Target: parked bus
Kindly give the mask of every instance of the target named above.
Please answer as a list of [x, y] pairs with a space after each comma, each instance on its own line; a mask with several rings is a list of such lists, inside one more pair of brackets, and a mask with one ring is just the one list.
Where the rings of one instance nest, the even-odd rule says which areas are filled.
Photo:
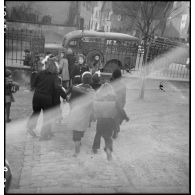
[[110, 32], [105, 32], [87, 31], [77, 30], [69, 33], [64, 36], [63, 45], [65, 49], [71, 48], [75, 54], [81, 53], [85, 55], [88, 65], [92, 64], [95, 56], [99, 55], [104, 68], [103, 67], [104, 72], [112, 73], [114, 69], [118, 68], [123, 69], [127, 69], [125, 68], [131, 69], [135, 67], [138, 48], [139, 43], [139, 39], [130, 35], [126, 34]]

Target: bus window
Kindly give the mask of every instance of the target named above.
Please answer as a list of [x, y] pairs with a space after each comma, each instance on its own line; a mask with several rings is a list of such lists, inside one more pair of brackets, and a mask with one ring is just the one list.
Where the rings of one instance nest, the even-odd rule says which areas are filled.
[[104, 39], [103, 41], [103, 38], [95, 37], [84, 37], [80, 40], [82, 40], [82, 42], [89, 43], [103, 43]]
[[75, 40], [73, 40], [69, 42], [69, 46], [76, 46], [77, 45], [77, 41]]

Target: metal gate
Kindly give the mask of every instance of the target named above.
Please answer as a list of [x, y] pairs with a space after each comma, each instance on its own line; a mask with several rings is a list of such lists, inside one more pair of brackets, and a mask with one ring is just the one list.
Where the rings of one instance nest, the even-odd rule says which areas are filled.
[[39, 32], [31, 30], [23, 29], [9, 29], [9, 27], [6, 31], [5, 38], [5, 62], [6, 66], [22, 66], [26, 64], [24, 64], [25, 58], [25, 52], [27, 51], [29, 52], [31, 57], [32, 63], [34, 63], [36, 56], [36, 54], [43, 53], [44, 53], [45, 38], [42, 33], [43, 32]]

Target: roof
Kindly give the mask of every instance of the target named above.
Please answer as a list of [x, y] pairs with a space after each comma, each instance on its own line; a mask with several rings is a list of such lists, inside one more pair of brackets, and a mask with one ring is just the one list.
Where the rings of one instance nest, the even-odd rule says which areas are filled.
[[92, 31], [84, 30], [82, 33], [82, 30], [77, 30], [70, 32], [65, 35], [64, 38], [63, 45], [65, 41], [67, 45], [67, 41], [69, 41], [71, 39], [77, 38], [81, 38], [82, 36], [99, 37], [113, 39], [131, 40], [138, 40], [136, 41], [140, 40], [138, 38], [127, 34], [112, 32], [102, 32]]

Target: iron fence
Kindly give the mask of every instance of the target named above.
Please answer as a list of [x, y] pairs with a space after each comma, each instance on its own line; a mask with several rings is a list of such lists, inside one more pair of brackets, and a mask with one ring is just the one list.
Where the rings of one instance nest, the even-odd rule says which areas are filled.
[[45, 38], [42, 33], [43, 32], [24, 29], [17, 29], [11, 28], [13, 29], [8, 29], [6, 30], [5, 39], [5, 60], [6, 66], [20, 66], [25, 65], [24, 63], [26, 59], [26, 52], [29, 51], [30, 53], [32, 63], [34, 63], [36, 59], [36, 54], [40, 53], [44, 53]]
[[185, 48], [186, 53], [182, 56], [178, 56], [178, 59], [177, 59], [166, 67], [169, 67], [161, 71], [157, 73], [159, 74], [155, 76], [158, 76], [168, 78], [176, 78], [189, 79], [190, 70], [189, 63], [186, 62], [189, 60], [189, 47], [185, 44], [169, 41], [153, 41], [150, 46], [149, 49], [147, 61], [148, 63], [155, 59], [156, 58], [162, 56], [162, 55], [172, 51], [173, 49], [180, 48]]

